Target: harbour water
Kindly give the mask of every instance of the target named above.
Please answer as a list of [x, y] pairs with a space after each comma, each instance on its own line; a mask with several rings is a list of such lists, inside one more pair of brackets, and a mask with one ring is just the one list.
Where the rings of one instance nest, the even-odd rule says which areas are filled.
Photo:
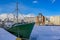
[[[30, 40], [60, 40], [60, 26], [34, 26], [34, 27], [30, 36]], [[3, 29], [4, 28], [0, 28], [0, 40], [16, 40], [16, 37]]]

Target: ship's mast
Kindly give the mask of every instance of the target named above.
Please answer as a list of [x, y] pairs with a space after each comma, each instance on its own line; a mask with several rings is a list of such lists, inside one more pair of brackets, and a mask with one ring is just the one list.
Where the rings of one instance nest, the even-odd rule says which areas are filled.
[[16, 9], [17, 17], [16, 15], [17, 19], [17, 24], [18, 22], [18, 0], [17, 0], [16, 5]]
[[[18, 0], [17, 0], [16, 5], [16, 11], [17, 17], [16, 15], [17, 19], [17, 24], [18, 22]], [[19, 28], [17, 26], [17, 30], [18, 36], [19, 38]]]

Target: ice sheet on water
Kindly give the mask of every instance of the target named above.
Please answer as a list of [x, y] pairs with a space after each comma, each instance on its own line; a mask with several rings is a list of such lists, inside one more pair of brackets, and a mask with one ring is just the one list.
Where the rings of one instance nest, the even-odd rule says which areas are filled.
[[4, 28], [0, 28], [0, 40], [16, 40], [16, 37], [11, 34], [3, 29]]
[[31, 34], [31, 35], [30, 39], [33, 40], [59, 40], [60, 38], [60, 26], [39, 26], [37, 27], [35, 26]]

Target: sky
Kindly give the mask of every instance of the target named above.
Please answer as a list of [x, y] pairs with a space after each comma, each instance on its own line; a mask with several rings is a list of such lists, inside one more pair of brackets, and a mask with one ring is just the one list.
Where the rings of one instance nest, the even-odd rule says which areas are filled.
[[[39, 15], [37, 14], [41, 13], [45, 16], [52, 16], [59, 15], [60, 17], [60, 7], [59, 3], [60, 5], [60, 0], [18, 0], [18, 3], [19, 7], [18, 5], [19, 11], [19, 13], [24, 14], [30, 14]], [[12, 13], [16, 12], [15, 8], [16, 10], [16, 0], [0, 0], [0, 14], [7, 13]]]

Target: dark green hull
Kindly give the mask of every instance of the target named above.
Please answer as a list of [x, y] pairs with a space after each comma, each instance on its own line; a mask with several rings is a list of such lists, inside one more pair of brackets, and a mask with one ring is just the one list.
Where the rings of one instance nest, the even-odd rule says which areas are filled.
[[7, 30], [7, 31], [11, 33], [17, 37], [19, 36], [21, 38], [25, 38], [29, 39], [31, 33], [34, 26], [34, 23], [26, 23], [28, 24], [24, 24], [13, 26]]

